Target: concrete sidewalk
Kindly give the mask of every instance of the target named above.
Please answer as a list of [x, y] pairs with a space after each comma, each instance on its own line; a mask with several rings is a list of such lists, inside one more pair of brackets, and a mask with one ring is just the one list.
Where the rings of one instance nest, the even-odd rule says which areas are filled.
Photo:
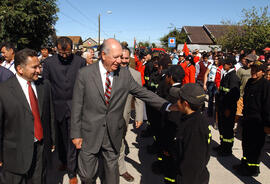
[[[233, 156], [227, 157], [218, 157], [215, 153], [211, 153], [211, 157], [208, 165], [208, 169], [210, 173], [210, 184], [260, 184], [270, 184], [270, 139], [268, 136], [262, 161], [260, 168], [261, 172], [258, 177], [245, 177], [237, 176], [232, 169], [232, 165], [239, 163], [242, 156], [241, 140], [235, 139], [235, 143], [233, 149]], [[129, 146], [128, 154], [126, 158], [128, 172], [132, 174], [135, 178], [134, 184], [163, 184], [162, 176], [156, 175], [152, 173], [151, 168], [151, 163], [156, 160], [156, 156], [151, 155], [146, 152], [146, 146], [152, 143], [152, 138], [140, 138], [139, 133], [143, 127], [138, 130], [134, 129], [131, 123], [128, 128], [128, 131], [126, 139]], [[219, 141], [219, 135], [218, 131], [212, 128], [212, 134], [213, 138], [212, 145], [215, 146]], [[128, 184], [129, 182], [124, 181], [123, 178], [120, 178], [120, 184]], [[68, 179], [66, 175], [65, 175], [63, 183], [68, 184]], [[100, 183], [99, 181], [96, 183]]]

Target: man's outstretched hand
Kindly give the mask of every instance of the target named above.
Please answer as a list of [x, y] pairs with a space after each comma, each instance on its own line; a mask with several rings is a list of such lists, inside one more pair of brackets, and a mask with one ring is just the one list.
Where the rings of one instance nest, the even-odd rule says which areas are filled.
[[136, 121], [135, 123], [135, 127], [138, 128], [144, 123], [140, 121]]
[[81, 149], [83, 139], [81, 138], [76, 138], [72, 139], [73, 144], [75, 145], [76, 149]]

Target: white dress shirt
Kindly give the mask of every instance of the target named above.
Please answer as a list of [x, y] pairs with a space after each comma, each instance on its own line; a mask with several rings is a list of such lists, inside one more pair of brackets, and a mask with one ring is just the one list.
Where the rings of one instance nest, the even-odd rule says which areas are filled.
[[[21, 86], [26, 98], [28, 103], [30, 107], [31, 110], [30, 97], [29, 99], [28, 85], [26, 80], [17, 74], [16, 75], [16, 76], [19, 82], [20, 86]], [[35, 82], [31, 82], [31, 86], [35, 94], [37, 99], [38, 99], [36, 88], [36, 87], [34, 83]]]
[[[99, 67], [101, 76], [102, 82], [104, 93], [105, 95], [105, 91], [106, 87], [105, 89], [106, 75], [107, 71], [104, 67], [102, 61], [99, 61]], [[113, 83], [113, 78], [114, 72], [110, 72], [109, 74], [109, 78], [111, 83], [111, 87]]]
[[14, 76], [16, 74], [15, 65], [14, 64], [14, 60], [10, 62], [5, 61], [0, 65], [11, 71], [12, 73], [13, 71]]

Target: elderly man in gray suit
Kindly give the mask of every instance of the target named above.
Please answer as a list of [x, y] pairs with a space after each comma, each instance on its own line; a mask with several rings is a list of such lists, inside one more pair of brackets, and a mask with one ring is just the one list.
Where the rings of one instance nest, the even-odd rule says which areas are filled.
[[119, 184], [119, 176], [118, 159], [124, 131], [125, 123], [123, 116], [124, 107], [129, 93], [138, 98], [148, 103], [154, 107], [162, 111], [169, 110], [177, 110], [176, 105], [171, 105], [165, 100], [161, 98], [139, 85], [133, 78], [127, 68], [123, 68], [119, 66], [121, 62], [122, 50], [120, 43], [114, 39], [108, 39], [104, 41], [101, 53], [101, 60], [98, 62], [83, 68], [79, 71], [76, 79], [72, 101], [71, 124], [71, 138], [77, 149], [81, 149], [78, 156], [78, 172], [83, 184], [90, 184], [95, 183], [96, 176], [98, 168], [98, 159], [102, 157], [105, 176], [103, 183], [108, 184]]
[[[130, 182], [134, 181], [134, 177], [127, 171], [125, 160], [124, 161], [125, 155], [125, 145], [124, 143], [129, 121], [130, 120], [131, 108], [134, 99], [136, 117], [135, 118], [135, 127], [138, 128], [142, 125], [143, 121], [143, 109], [144, 105], [143, 101], [137, 98], [135, 98], [131, 95], [128, 95], [128, 97], [125, 105], [124, 112], [123, 116], [126, 123], [126, 130], [124, 133], [122, 143], [120, 150], [119, 160], [118, 162], [119, 166], [119, 170], [120, 176], [122, 176], [126, 181]], [[121, 64], [119, 64], [123, 67], [127, 67], [135, 81], [139, 84], [142, 85], [141, 76], [140, 72], [137, 71], [129, 66], [130, 58], [130, 51], [128, 47], [124, 46], [122, 46], [122, 51]]]

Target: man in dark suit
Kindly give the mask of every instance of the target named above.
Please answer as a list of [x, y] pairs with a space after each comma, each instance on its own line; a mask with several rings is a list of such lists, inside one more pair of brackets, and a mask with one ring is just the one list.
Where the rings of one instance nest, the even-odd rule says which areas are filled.
[[78, 173], [83, 183], [90, 184], [94, 184], [98, 166], [98, 157], [103, 158], [103, 165], [105, 176], [104, 184], [119, 184], [119, 176], [118, 161], [125, 123], [123, 116], [124, 107], [129, 93], [142, 100], [161, 110], [169, 109], [173, 109], [173, 105], [169, 107], [168, 102], [142, 87], [132, 77], [128, 69], [119, 67], [121, 62], [122, 50], [120, 43], [114, 39], [109, 39], [104, 41], [101, 53], [101, 61], [81, 69], [78, 73], [74, 88], [72, 103], [71, 126], [71, 138], [77, 149], [80, 149], [78, 160]]
[[38, 76], [40, 73], [40, 63], [37, 57], [37, 53], [30, 49], [24, 49], [15, 54], [15, 61], [16, 75], [8, 80], [0, 84], [0, 122], [3, 139], [3, 144], [0, 156], [3, 161], [3, 165], [6, 184], [26, 184], [30, 183], [35, 184], [40, 184], [44, 182], [43, 174], [44, 168], [50, 152], [53, 139], [53, 132], [51, 132], [54, 118], [51, 100], [51, 91], [49, 80], [38, 81]]
[[0, 82], [6, 81], [8, 79], [14, 75], [11, 71], [1, 66], [0, 67]]
[[43, 78], [47, 79], [51, 82], [52, 90], [52, 94], [55, 113], [57, 142], [56, 148], [59, 154], [59, 158], [65, 168], [66, 165], [69, 178], [71, 184], [77, 184], [76, 169], [77, 171], [77, 156], [76, 149], [72, 142], [70, 138], [70, 121], [71, 103], [74, 85], [77, 73], [79, 69], [85, 66], [86, 61], [82, 57], [72, 54], [72, 40], [67, 37], [59, 37], [56, 44], [57, 46], [58, 54], [48, 58], [44, 61], [43, 70]]

